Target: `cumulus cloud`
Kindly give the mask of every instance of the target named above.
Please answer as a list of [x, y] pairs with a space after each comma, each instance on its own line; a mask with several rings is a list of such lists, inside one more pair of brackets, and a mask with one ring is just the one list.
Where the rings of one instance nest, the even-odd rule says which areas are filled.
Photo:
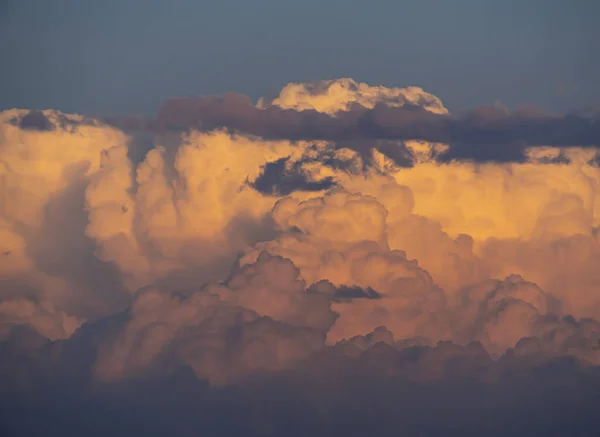
[[341, 111], [349, 111], [355, 103], [370, 109], [382, 102], [391, 107], [401, 107], [407, 105], [419, 106], [433, 113], [444, 114], [448, 112], [439, 98], [417, 87], [399, 88], [389, 88], [381, 86], [371, 86], [365, 83], [361, 83], [349, 78], [341, 78], [336, 80], [328, 80], [309, 83], [290, 83], [283, 88], [277, 97], [271, 100], [260, 99], [257, 106], [263, 108], [274, 106], [286, 109], [294, 109], [299, 111], [308, 110], [313, 110], [331, 115], [335, 115]]
[[223, 285], [209, 284], [203, 289], [186, 295], [153, 289], [141, 291], [135, 298], [126, 319], [113, 338], [103, 344], [93, 372], [101, 379], [120, 378], [145, 371], [167, 352], [172, 355], [163, 358], [168, 361], [174, 358], [192, 367], [198, 376], [218, 383], [251, 371], [280, 368], [290, 362], [304, 358], [324, 346], [325, 334], [336, 318], [330, 307], [330, 302], [326, 295], [314, 290], [307, 291], [305, 283], [297, 279], [298, 271], [290, 261], [264, 254], [252, 265], [244, 267]]
[[[490, 419], [486, 424], [464, 412], [516, 417], [512, 399], [528, 412], [560, 407], [565, 416], [537, 421], [530, 429], [539, 434], [578, 422], [583, 436], [594, 421], [586, 408], [565, 407], [566, 400], [588, 406], [600, 385], [599, 200], [600, 170], [596, 163], [597, 121], [590, 117], [548, 115], [535, 110], [478, 109], [459, 116], [450, 115], [439, 99], [418, 88], [391, 89], [345, 80], [287, 85], [276, 98], [253, 104], [243, 96], [171, 100], [164, 104], [156, 121], [134, 118], [101, 121], [54, 111], [11, 110], [0, 114], [0, 395], [3, 411], [15, 412], [0, 422], [12, 435], [37, 435], [22, 419], [23, 411], [49, 416], [48, 429], [58, 430], [68, 411], [97, 412], [90, 419], [99, 432], [134, 432], [194, 434], [209, 422], [217, 434], [278, 435], [291, 430], [279, 421], [300, 420], [298, 435], [323, 434], [324, 429], [362, 435], [392, 429], [412, 434], [437, 435], [443, 431], [427, 424], [431, 416], [457, 406], [442, 422], [463, 435], [502, 435], [509, 427]], [[63, 396], [55, 408], [41, 401], [54, 393]], [[127, 420], [114, 420], [112, 405], [117, 405]]]

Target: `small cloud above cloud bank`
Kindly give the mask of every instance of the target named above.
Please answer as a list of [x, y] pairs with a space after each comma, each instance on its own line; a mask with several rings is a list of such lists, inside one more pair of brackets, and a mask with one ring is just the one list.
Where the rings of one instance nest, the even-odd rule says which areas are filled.
[[450, 115], [440, 100], [417, 87], [387, 89], [344, 79], [286, 86], [276, 98], [253, 104], [243, 96], [169, 100], [154, 121], [136, 117], [98, 120], [51, 110], [11, 110], [0, 113], [0, 390], [2, 436], [60, 435], [309, 435], [595, 435], [600, 424], [596, 412], [600, 387], [600, 174], [595, 147], [600, 143], [599, 121], [593, 117], [548, 115], [532, 109], [479, 108], [460, 116]]

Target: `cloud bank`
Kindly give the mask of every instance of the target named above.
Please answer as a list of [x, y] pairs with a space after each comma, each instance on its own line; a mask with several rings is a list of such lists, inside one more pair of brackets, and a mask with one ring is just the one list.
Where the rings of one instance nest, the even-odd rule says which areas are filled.
[[575, 116], [553, 116], [530, 110], [478, 109], [459, 117], [450, 115], [439, 99], [418, 88], [390, 89], [343, 80], [287, 85], [276, 98], [254, 104], [240, 96], [165, 101], [156, 120], [99, 120], [52, 111], [9, 110], [0, 114], [0, 383], [6, 435], [53, 435], [67, 428], [86, 435], [143, 432], [152, 435], [305, 435], [358, 434], [455, 435], [564, 435], [565, 429], [591, 436], [598, 424], [593, 411], [600, 385], [600, 329], [599, 168], [596, 163], [598, 120]]

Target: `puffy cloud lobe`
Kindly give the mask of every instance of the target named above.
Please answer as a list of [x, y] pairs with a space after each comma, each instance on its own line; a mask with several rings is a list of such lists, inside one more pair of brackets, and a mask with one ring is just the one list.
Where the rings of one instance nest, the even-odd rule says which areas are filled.
[[331, 327], [336, 317], [330, 308], [331, 302], [327, 295], [316, 290], [306, 290], [306, 283], [299, 279], [300, 272], [290, 260], [272, 256], [265, 252], [259, 255], [256, 263], [244, 266], [223, 286], [216, 288], [208, 287], [210, 292], [220, 295], [224, 300], [254, 311], [260, 314], [294, 326], [309, 327], [326, 331]]
[[276, 98], [269, 102], [263, 99], [259, 101], [258, 107], [278, 106], [285, 109], [306, 110], [313, 110], [331, 115], [335, 115], [342, 111], [349, 111], [354, 104], [359, 104], [366, 108], [372, 108], [379, 103], [384, 103], [391, 107], [400, 107], [406, 105], [412, 105], [419, 106], [433, 113], [447, 113], [446, 109], [438, 98], [417, 87], [399, 88], [388, 88], [380, 86], [370, 86], [365, 83], [359, 83], [349, 78], [342, 78], [336, 80], [320, 81], [312, 83], [291, 83], [285, 86]]
[[276, 223], [283, 229], [289, 229], [296, 228], [301, 232], [316, 239], [328, 240], [332, 242], [358, 242], [366, 240], [381, 242], [385, 241], [387, 212], [375, 198], [361, 195], [335, 191], [322, 198], [311, 199], [300, 204], [289, 197], [278, 201], [273, 210], [273, 217]]
[[419, 260], [420, 265], [428, 271], [435, 279], [438, 284], [448, 292], [453, 292], [461, 288], [482, 280], [488, 277], [487, 268], [474, 251], [474, 242], [472, 237], [466, 234], [461, 234], [453, 238], [443, 231], [439, 223], [422, 216], [410, 214], [388, 225], [388, 237], [391, 248], [402, 248], [409, 256]]
[[513, 347], [520, 339], [534, 334], [534, 328], [538, 320], [549, 311], [551, 303], [550, 297], [536, 285], [525, 281], [520, 276], [512, 275], [501, 281], [489, 281], [464, 289], [459, 298], [459, 305], [457, 309], [457, 315], [458, 329], [457, 338], [468, 341], [474, 339], [482, 342], [491, 353], [502, 354], [509, 348]]
[[389, 250], [387, 242], [386, 210], [374, 197], [338, 191], [333, 191], [324, 197], [299, 203], [291, 198], [283, 198], [274, 207], [273, 218], [283, 232], [278, 240], [258, 244], [255, 250], [242, 259], [242, 263], [249, 262], [261, 250], [291, 259], [299, 268], [303, 278], [310, 284], [326, 279], [336, 286], [356, 286], [375, 290], [382, 295], [382, 300], [360, 299], [347, 303], [336, 304], [333, 309], [340, 313], [340, 318], [329, 333], [329, 342], [366, 332], [383, 323], [399, 336], [412, 336], [425, 327], [432, 314], [442, 309], [444, 305], [444, 294], [433, 282], [429, 274], [418, 267], [417, 262], [409, 260], [404, 252], [397, 250]]
[[[94, 369], [96, 377], [106, 380], [131, 375], [146, 370], [167, 346], [176, 340], [177, 336], [195, 328], [206, 334], [198, 336], [209, 342], [213, 335], [218, 335], [229, 326], [237, 322], [252, 321], [258, 318], [256, 314], [241, 308], [220, 306], [218, 296], [206, 293], [196, 293], [188, 298], [157, 290], [149, 290], [143, 292], [133, 301], [129, 316], [124, 325], [118, 332], [115, 339], [104, 344], [99, 353], [99, 357]], [[210, 343], [205, 345], [208, 350], [206, 355], [210, 355]], [[222, 343], [216, 339], [217, 346]]]
[[324, 346], [325, 334], [336, 318], [330, 307], [331, 303], [327, 296], [314, 290], [306, 290], [305, 283], [297, 279], [298, 271], [290, 261], [264, 254], [255, 263], [242, 268], [224, 285], [208, 285], [202, 290], [185, 295], [152, 289], [142, 291], [134, 299], [126, 321], [114, 337], [102, 345], [95, 371], [97, 378], [108, 380], [147, 371], [164, 353], [166, 361], [173, 358], [191, 366], [200, 377], [207, 378], [217, 383], [227, 381], [249, 372], [265, 369], [277, 369], [294, 361], [307, 357]]

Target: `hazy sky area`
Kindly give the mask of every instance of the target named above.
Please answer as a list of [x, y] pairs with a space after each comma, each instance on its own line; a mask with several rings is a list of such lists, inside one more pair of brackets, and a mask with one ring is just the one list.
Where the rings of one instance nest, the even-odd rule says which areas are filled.
[[600, 31], [597, 22], [600, 12], [600, 2], [593, 0], [453, 0], [376, 0], [369, 2], [353, 0], [231, 0], [209, 1], [183, 0], [107, 0], [99, 2], [75, 0], [3, 0], [0, 4], [0, 108], [55, 108], [71, 112], [94, 113], [154, 113], [161, 102], [168, 97], [212, 94], [233, 91], [256, 98], [272, 94], [291, 81], [304, 81], [349, 77], [375, 85], [400, 86], [418, 85], [441, 98], [450, 111], [499, 102], [511, 107], [522, 104], [535, 104], [549, 111], [564, 111], [591, 106], [600, 99]]

